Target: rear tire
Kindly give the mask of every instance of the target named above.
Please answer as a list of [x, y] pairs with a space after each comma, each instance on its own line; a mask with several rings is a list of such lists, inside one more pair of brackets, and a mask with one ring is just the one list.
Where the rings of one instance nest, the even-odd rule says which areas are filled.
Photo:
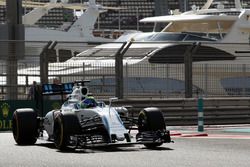
[[[161, 112], [158, 108], [153, 108], [153, 107], [151, 108], [146, 108], [142, 110], [139, 114], [138, 119], [138, 129], [139, 133], [150, 131], [153, 132], [161, 131], [165, 131], [166, 129], [165, 121], [163, 116]], [[161, 143], [151, 143], [143, 144], [148, 148], [154, 148], [159, 146], [163, 144], [163, 142]]]
[[59, 150], [63, 150], [67, 149], [67, 145], [68, 147], [70, 143], [70, 136], [75, 135], [80, 133], [80, 127], [78, 119], [74, 113], [63, 113], [65, 114], [59, 113], [55, 119], [54, 126], [54, 141], [55, 145]]
[[18, 109], [14, 112], [12, 120], [12, 128], [13, 136], [15, 140], [18, 145], [33, 145], [37, 141], [38, 133], [38, 126], [37, 115], [35, 111], [33, 109], [29, 108], [26, 108], [22, 109]]

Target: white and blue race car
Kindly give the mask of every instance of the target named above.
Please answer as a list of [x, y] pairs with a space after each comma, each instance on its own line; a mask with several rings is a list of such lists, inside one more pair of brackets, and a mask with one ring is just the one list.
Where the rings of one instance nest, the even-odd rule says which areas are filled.
[[[171, 142], [170, 134], [166, 127], [163, 115], [159, 109], [154, 107], [142, 109], [137, 118], [130, 118], [128, 115], [128, 110], [124, 107], [112, 107], [111, 102], [116, 98], [110, 98], [110, 104], [107, 105], [103, 102], [99, 102], [94, 99], [85, 85], [85, 81], [75, 81], [77, 82], [57, 85], [53, 84], [47, 84], [43, 85], [43, 94], [60, 94], [69, 93], [66, 100], [63, 104], [60, 109], [50, 111], [43, 117], [38, 117], [36, 112], [30, 108], [22, 108], [15, 111], [13, 115], [13, 135], [15, 140], [18, 145], [26, 145], [35, 144], [38, 138], [42, 138], [46, 131], [48, 137], [47, 139], [54, 142], [56, 147], [61, 150], [68, 148], [82, 148], [95, 146], [137, 144], [144, 144], [146, 147], [151, 148], [157, 147], [165, 143]], [[131, 129], [137, 129], [135, 136], [132, 136]]]

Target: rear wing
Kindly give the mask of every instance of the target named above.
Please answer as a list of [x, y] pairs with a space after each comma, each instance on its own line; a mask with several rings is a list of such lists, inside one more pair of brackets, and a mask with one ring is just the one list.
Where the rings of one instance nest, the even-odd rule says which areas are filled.
[[74, 83], [64, 83], [62, 84], [43, 84], [42, 87], [42, 94], [45, 95], [53, 95], [64, 94], [68, 94], [72, 93], [73, 89]]
[[75, 86], [85, 86], [85, 83], [90, 82], [89, 80], [80, 80], [78, 81], [73, 82], [58, 84], [43, 84], [42, 87], [42, 95], [61, 95], [68, 94], [72, 93], [74, 85]]

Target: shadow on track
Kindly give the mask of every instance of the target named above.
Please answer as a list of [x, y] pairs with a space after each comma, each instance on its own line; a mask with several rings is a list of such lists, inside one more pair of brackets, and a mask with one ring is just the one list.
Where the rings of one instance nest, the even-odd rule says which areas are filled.
[[49, 142], [47, 143], [37, 143], [36, 146], [40, 146], [45, 147], [52, 149], [55, 149], [58, 151], [56, 152], [65, 153], [95, 153], [112, 152], [133, 152], [138, 151], [136, 152], [143, 151], [172, 151], [173, 149], [166, 147], [159, 147], [151, 149], [147, 148], [142, 145], [139, 148], [138, 146], [140, 145], [134, 144], [136, 145], [124, 146], [104, 146], [93, 147], [81, 148], [82, 149], [76, 148], [67, 148], [67, 149], [62, 151], [58, 150], [56, 148], [54, 144]]

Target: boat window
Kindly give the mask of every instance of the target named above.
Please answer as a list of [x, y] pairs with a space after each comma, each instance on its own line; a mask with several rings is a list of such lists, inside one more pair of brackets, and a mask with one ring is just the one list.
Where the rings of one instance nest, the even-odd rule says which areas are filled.
[[190, 35], [186, 35], [188, 36], [183, 40], [186, 41], [215, 41], [217, 40], [213, 39], [197, 36], [193, 35], [188, 34]]
[[148, 41], [151, 37], [152, 39], [152, 36], [156, 33], [152, 32], [154, 33], [136, 33], [123, 35], [119, 37], [119, 38], [114, 41], [117, 42], [124, 42], [128, 41], [132, 39], [135, 41]]
[[125, 34], [121, 36], [117, 39], [116, 38], [115, 42], [127, 42], [128, 41], [136, 35], [135, 33], [130, 33], [132, 34]]
[[[226, 33], [220, 33], [222, 34], [216, 33], [210, 33], [209, 36], [211, 38], [217, 39], [218, 40], [223, 39], [226, 35]], [[222, 37], [222, 38], [221, 39], [221, 37]]]
[[181, 41], [185, 38], [186, 34], [182, 34], [170, 33], [159, 33], [157, 34], [147, 41]]
[[139, 35], [134, 38], [135, 41], [150, 41], [150, 39], [155, 35], [153, 34], [146, 34], [148, 35], [143, 34], [141, 35]]
[[[222, 34], [216, 33], [209, 33], [193, 32], [182, 32], [188, 35], [186, 37], [184, 40], [185, 41], [189, 41], [198, 40], [196, 39], [200, 40], [200, 38], [204, 39], [201, 41], [214, 41], [221, 40], [221, 39], [225, 37], [226, 33], [220, 33]], [[222, 35], [222, 38], [221, 37]]]

